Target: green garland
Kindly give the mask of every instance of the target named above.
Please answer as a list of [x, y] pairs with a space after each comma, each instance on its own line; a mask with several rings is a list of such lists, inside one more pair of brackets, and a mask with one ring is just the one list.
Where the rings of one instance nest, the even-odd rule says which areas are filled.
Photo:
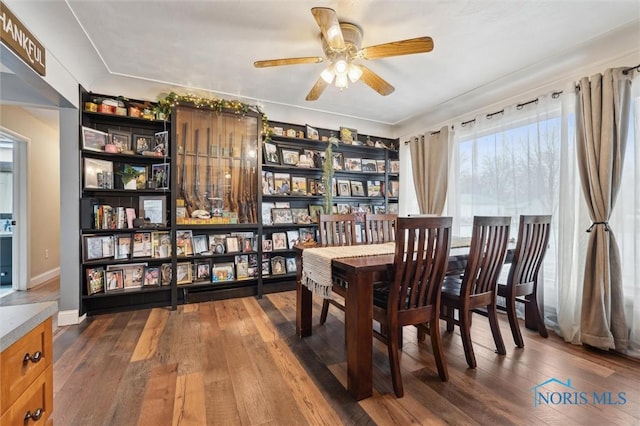
[[171, 92], [165, 97], [159, 100], [156, 108], [156, 112], [163, 112], [168, 118], [172, 107], [180, 105], [182, 103], [195, 105], [196, 108], [205, 107], [221, 112], [224, 108], [232, 110], [237, 114], [243, 116], [250, 112], [254, 112], [260, 114], [262, 120], [263, 134], [267, 135], [268, 123], [268, 118], [262, 111], [259, 106], [247, 104], [236, 100], [227, 100], [215, 97], [211, 98], [204, 98], [193, 94], [181, 95]]

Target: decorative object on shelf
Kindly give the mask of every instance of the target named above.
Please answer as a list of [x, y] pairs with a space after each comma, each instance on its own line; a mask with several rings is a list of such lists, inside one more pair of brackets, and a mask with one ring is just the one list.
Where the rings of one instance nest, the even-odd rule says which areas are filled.
[[104, 132], [98, 130], [83, 126], [82, 129], [83, 149], [87, 150], [96, 151], [104, 151], [107, 143], [108, 138], [108, 134]]
[[315, 140], [319, 140], [319, 134], [318, 130], [312, 127], [307, 124], [306, 127], [306, 136], [308, 139]]
[[104, 267], [98, 267], [96, 268], [89, 268], [86, 270], [87, 280], [87, 294], [92, 295], [98, 293], [104, 292]]
[[151, 151], [153, 148], [153, 137], [146, 135], [133, 135], [133, 147], [136, 153], [140, 154]]
[[340, 138], [342, 143], [350, 145], [357, 139], [357, 131], [356, 129], [352, 129], [345, 127], [340, 127]]
[[[84, 188], [90, 188], [113, 189], [113, 164], [111, 161], [94, 159], [92, 158], [84, 158]], [[111, 178], [110, 181], [105, 178], [108, 173]]]
[[115, 172], [120, 176], [123, 187], [126, 190], [134, 190], [145, 189], [147, 180], [146, 173], [146, 167], [142, 166], [133, 166], [128, 164], [124, 164], [119, 171]]
[[263, 144], [265, 162], [271, 164], [280, 164], [280, 160], [278, 152], [278, 148], [275, 144], [265, 141]]
[[108, 132], [109, 138], [108, 143], [115, 145], [119, 151], [125, 153], [132, 152], [131, 141], [131, 133], [114, 129], [109, 129]]

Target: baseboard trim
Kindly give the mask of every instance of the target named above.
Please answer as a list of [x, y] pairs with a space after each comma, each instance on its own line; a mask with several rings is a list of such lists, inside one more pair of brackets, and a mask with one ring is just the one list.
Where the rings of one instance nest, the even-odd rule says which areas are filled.
[[28, 288], [30, 289], [34, 287], [49, 281], [60, 276], [60, 267], [55, 268], [34, 277], [29, 280]]
[[69, 310], [65, 311], [58, 311], [58, 326], [63, 326], [80, 324], [82, 322], [86, 319], [86, 314], [79, 316], [79, 310]]

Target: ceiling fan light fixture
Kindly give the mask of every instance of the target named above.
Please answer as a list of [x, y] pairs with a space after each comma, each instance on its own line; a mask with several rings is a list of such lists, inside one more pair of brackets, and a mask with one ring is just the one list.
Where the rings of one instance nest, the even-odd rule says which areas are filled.
[[348, 74], [345, 73], [341, 74], [336, 74], [335, 85], [335, 86], [341, 90], [347, 88], [348, 86], [348, 80], [347, 75]]
[[323, 80], [328, 84], [332, 83], [335, 76], [335, 72], [333, 70], [333, 66], [331, 65], [323, 70], [320, 75]]
[[334, 25], [330, 27], [326, 30], [327, 40], [330, 44], [332, 44], [333, 40], [338, 37], [342, 37], [342, 33], [341, 29], [339, 25]]
[[348, 72], [347, 72], [349, 79], [352, 83], [354, 83], [360, 79], [363, 73], [362, 69], [358, 66], [353, 64], [349, 64], [348, 67]]
[[346, 74], [348, 70], [348, 65], [345, 59], [340, 59], [335, 62], [334, 66], [334, 70], [337, 75]]

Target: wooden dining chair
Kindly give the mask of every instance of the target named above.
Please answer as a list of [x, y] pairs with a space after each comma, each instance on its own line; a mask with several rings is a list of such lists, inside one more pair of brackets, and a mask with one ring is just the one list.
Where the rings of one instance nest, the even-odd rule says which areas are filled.
[[374, 331], [375, 335], [387, 344], [394, 392], [398, 398], [404, 396], [399, 363], [399, 353], [402, 326], [428, 323], [433, 351], [439, 376], [442, 381], [448, 381], [448, 373], [443, 350], [439, 326], [441, 288], [447, 267], [450, 248], [452, 217], [412, 218], [397, 218], [397, 235], [393, 267], [389, 274], [390, 280], [387, 285], [374, 288], [374, 319], [380, 323], [381, 329], [387, 331], [385, 336]]
[[511, 330], [515, 344], [520, 348], [524, 347], [524, 343], [516, 314], [516, 302], [531, 305], [530, 309], [539, 334], [544, 337], [548, 337], [548, 333], [544, 324], [544, 320], [539, 308], [536, 295], [539, 275], [548, 245], [551, 223], [551, 215], [521, 215], [519, 224], [517, 240], [513, 259], [506, 284], [497, 283], [497, 295], [505, 298], [505, 306], [497, 305], [498, 309], [506, 310]]
[[[496, 285], [506, 255], [511, 217], [486, 217], [476, 216], [474, 218], [468, 259], [464, 273], [462, 278], [450, 276], [446, 277], [442, 289], [441, 318], [447, 321], [447, 331], [451, 332], [454, 328], [454, 324], [459, 326], [465, 353], [466, 360], [470, 368], [476, 368], [476, 362], [470, 334], [472, 313], [484, 309], [488, 317], [494, 341], [499, 354], [506, 355], [506, 351], [499, 327], [496, 311]], [[459, 318], [455, 319], [455, 310]]]
[[365, 242], [372, 244], [394, 242], [396, 238], [395, 238], [397, 214], [366, 214], [364, 227], [365, 231]]
[[[319, 241], [321, 246], [343, 246], [356, 244], [356, 219], [355, 214], [321, 214], [318, 221], [319, 229]], [[329, 305], [332, 305], [343, 311], [345, 310], [344, 304], [334, 299], [324, 299], [321, 311], [320, 320], [320, 324], [324, 324], [327, 318]], [[337, 294], [343, 298], [346, 296], [346, 290], [345, 283], [338, 278], [334, 282], [331, 292]]]

